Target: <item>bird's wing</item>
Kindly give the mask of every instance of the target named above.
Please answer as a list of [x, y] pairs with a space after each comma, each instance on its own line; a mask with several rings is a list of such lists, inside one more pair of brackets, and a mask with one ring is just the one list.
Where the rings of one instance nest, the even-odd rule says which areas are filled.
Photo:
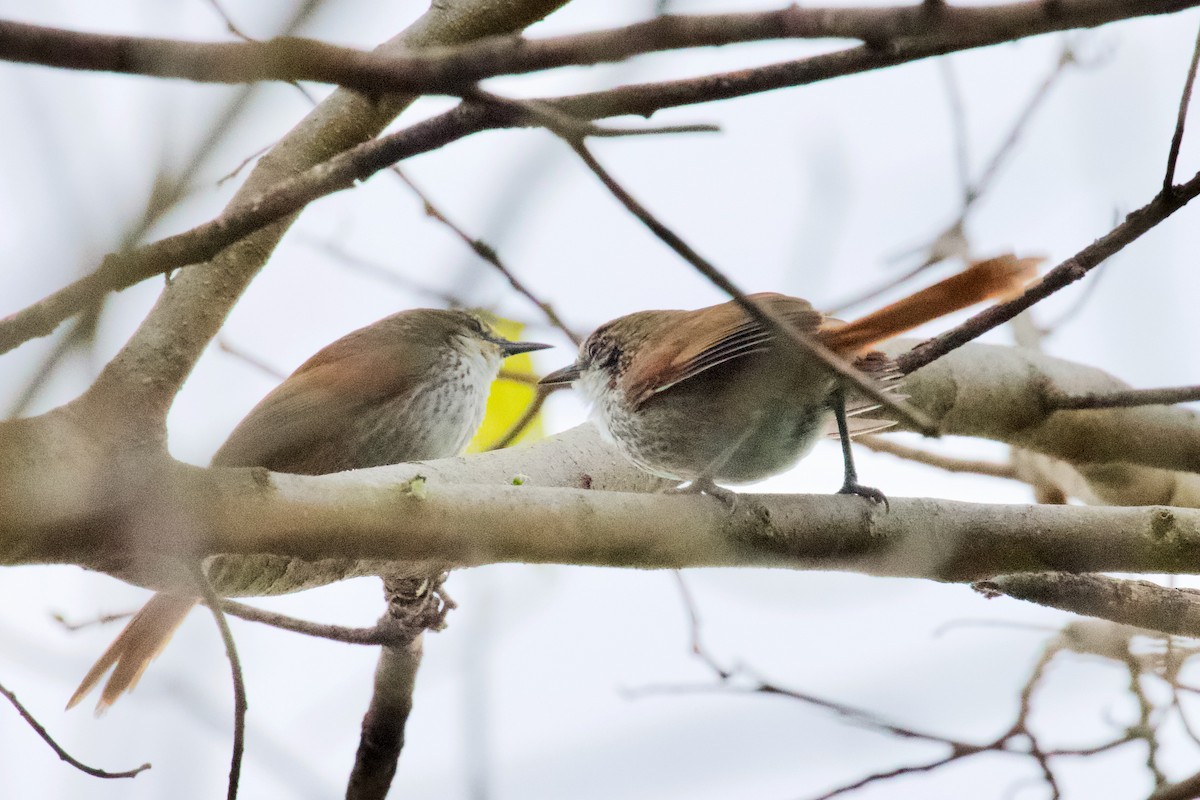
[[[642, 353], [633, 361], [623, 377], [627, 395], [636, 407], [657, 394], [717, 366], [768, 350], [775, 337], [734, 302], [730, 302], [692, 312], [684, 312], [666, 335], [657, 339], [651, 358]], [[775, 315], [801, 331], [813, 332], [825, 317], [804, 300], [775, 293], [759, 293], [748, 297]]]
[[328, 347], [304, 364], [256, 405], [237, 426], [213, 458], [213, 464], [221, 466], [260, 466], [285, 472], [298, 454], [309, 450], [320, 442], [337, 436], [342, 429], [366, 404], [395, 394], [411, 383], [415, 376], [397, 366], [405, 361], [398, 355], [385, 361], [386, 368], [381, 369], [378, 354], [368, 359], [341, 351], [327, 353]]

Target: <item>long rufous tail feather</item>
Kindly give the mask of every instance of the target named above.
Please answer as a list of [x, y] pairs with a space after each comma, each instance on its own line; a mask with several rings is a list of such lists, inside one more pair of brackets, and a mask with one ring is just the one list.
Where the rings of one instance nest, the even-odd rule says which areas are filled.
[[196, 603], [195, 598], [161, 592], [154, 595], [131, 620], [89, 671], [67, 704], [67, 709], [74, 707], [98, 684], [108, 670], [113, 666], [113, 673], [104, 687], [96, 709], [97, 714], [102, 713], [124, 693], [132, 689], [152, 660], [160, 654], [187, 614]]
[[1043, 258], [1020, 258], [1007, 254], [998, 257], [976, 262], [961, 272], [853, 322], [835, 327], [824, 328], [817, 332], [818, 340], [835, 352], [849, 356], [857, 355], [889, 339], [902, 334], [925, 323], [991, 298], [1017, 293], [1036, 276], [1036, 268]]

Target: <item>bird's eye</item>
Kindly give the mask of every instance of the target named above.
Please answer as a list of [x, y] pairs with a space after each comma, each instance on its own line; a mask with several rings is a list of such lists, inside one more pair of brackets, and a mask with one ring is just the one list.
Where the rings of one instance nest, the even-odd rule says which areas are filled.
[[620, 357], [620, 351], [612, 341], [602, 337], [594, 337], [585, 344], [585, 360], [588, 365], [602, 368], [614, 365]]
[[492, 335], [490, 330], [481, 319], [471, 314], [468, 318], [470, 327], [474, 333], [481, 337], [488, 338]]

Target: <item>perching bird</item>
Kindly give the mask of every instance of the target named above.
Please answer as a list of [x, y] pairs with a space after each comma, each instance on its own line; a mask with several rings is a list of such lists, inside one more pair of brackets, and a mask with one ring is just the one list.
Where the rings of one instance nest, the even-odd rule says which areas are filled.
[[[547, 375], [541, 382], [547, 385], [573, 383], [592, 404], [592, 419], [626, 456], [643, 469], [661, 477], [692, 482], [690, 488], [729, 499], [731, 495], [713, 482], [747, 483], [785, 471], [808, 453], [825, 431], [831, 415], [836, 417], [843, 444], [845, 470], [842, 491], [884, 501], [882, 493], [858, 483], [849, 447], [844, 394], [831, 372], [814, 357], [802, 351], [798, 362], [778, 355], [773, 334], [733, 301], [695, 310], [655, 310], [632, 313], [602, 325], [582, 343], [576, 363]], [[976, 263], [960, 273], [849, 324], [825, 316], [804, 299], [771, 293], [751, 295], [750, 300], [870, 374], [899, 378], [891, 361], [870, 348], [924, 323], [995, 296], [1015, 292], [1032, 277], [1038, 260], [1005, 256]]]
[[[464, 450], [483, 418], [489, 388], [506, 356], [542, 349], [548, 345], [507, 341], [494, 335], [476, 316], [458, 310], [416, 309], [397, 313], [342, 337], [312, 356], [249, 412], [214, 456], [213, 467], [261, 467], [280, 472], [315, 475], [396, 463], [453, 456]], [[104, 710], [135, 684], [198, 600], [193, 595], [166, 591], [155, 594], [126, 626], [85, 677], [66, 707], [71, 708], [94, 688], [111, 666], [114, 670], [98, 701], [97, 712]]]

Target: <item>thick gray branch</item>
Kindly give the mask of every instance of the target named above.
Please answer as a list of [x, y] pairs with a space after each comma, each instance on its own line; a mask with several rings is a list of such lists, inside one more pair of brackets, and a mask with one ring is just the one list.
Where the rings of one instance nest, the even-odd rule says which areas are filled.
[[[1162, 508], [1097, 508], [1066, 506], [995, 506], [893, 497], [890, 514], [851, 496], [747, 496], [735, 514], [714, 498], [544, 487], [531, 478], [522, 485], [468, 484], [453, 482], [468, 476], [479, 457], [383, 468], [319, 477], [271, 475], [250, 470], [204, 470], [178, 465], [158, 464], [159, 485], [143, 488], [136, 498], [159, 525], [154, 537], [123, 539], [99, 518], [66, 520], [52, 531], [17, 516], [0, 529], [0, 560], [4, 563], [70, 562], [91, 565], [155, 586], [179, 579], [170, 566], [180, 553], [266, 555], [314, 561], [356, 559], [451, 567], [503, 562], [545, 562], [647, 568], [702, 566], [769, 566], [802, 569], [845, 569], [870, 574], [967, 581], [1005, 573], [1044, 571], [1194, 572], [1200, 567], [1200, 511]], [[517, 452], [523, 469], [546, 473], [564, 463], [555, 439]], [[569, 452], [591, 452], [590, 462], [611, 461], [620, 478], [620, 457], [594, 458], [605, 450], [589, 428], [564, 434]], [[560, 472], [559, 483], [584, 482], [581, 472], [568, 466]]]
[[[1200, 478], [1191, 473], [1200, 472], [1200, 418], [1191, 410], [1179, 407], [1153, 406], [1075, 411], [1054, 411], [1045, 400], [1048, 394], [1106, 392], [1127, 389], [1128, 385], [1099, 369], [1047, 356], [1028, 349], [972, 343], [915, 372], [906, 379], [905, 390], [913, 404], [935, 419], [943, 433], [989, 438], [1064, 461], [1082, 474], [1099, 500], [1110, 503], [1200, 506]], [[893, 353], [907, 348], [911, 342], [894, 343]]]

